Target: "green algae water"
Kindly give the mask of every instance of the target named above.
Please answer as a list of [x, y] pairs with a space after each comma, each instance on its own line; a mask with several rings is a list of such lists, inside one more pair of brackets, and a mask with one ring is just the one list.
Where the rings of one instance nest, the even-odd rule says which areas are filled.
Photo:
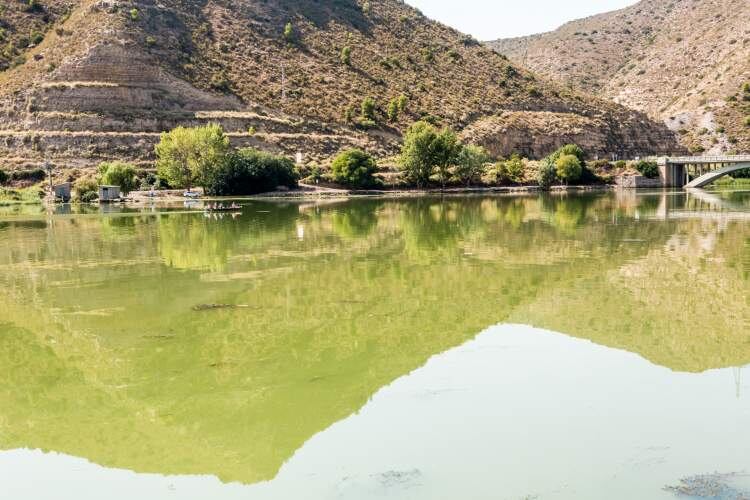
[[0, 499], [158, 499], [522, 499], [742, 498], [750, 492], [750, 315], [750, 192], [727, 192], [672, 192], [299, 201], [243, 201], [237, 213], [205, 215], [200, 204], [126, 209], [114, 207], [2, 208], [0, 212]]

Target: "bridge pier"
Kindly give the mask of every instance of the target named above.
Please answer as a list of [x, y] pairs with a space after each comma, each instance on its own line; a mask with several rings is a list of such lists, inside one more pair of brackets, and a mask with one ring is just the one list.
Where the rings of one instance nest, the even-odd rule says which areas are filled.
[[660, 178], [664, 187], [683, 187], [687, 182], [687, 171], [685, 165], [666, 162], [659, 164], [659, 172]]

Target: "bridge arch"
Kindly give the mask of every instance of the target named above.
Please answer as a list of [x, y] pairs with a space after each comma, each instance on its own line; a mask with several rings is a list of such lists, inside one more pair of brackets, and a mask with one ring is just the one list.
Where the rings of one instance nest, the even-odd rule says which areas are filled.
[[707, 173], [693, 180], [684, 186], [686, 188], [701, 188], [713, 182], [718, 179], [738, 170], [750, 169], [750, 162], [744, 162], [727, 166]]

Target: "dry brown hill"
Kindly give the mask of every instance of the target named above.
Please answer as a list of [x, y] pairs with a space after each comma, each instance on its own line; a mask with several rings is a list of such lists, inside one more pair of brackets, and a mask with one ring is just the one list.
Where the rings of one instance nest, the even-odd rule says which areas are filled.
[[644, 0], [628, 8], [571, 22], [552, 32], [526, 37], [489, 42], [491, 46], [511, 59], [545, 76], [648, 113], [652, 118], [664, 121], [669, 127], [683, 136], [683, 142], [695, 152], [750, 151], [749, 95], [741, 90], [750, 79], [750, 2], [746, 0]]
[[5, 0], [0, 3], [0, 71], [5, 70], [12, 66], [16, 66], [25, 63], [25, 52], [41, 41], [46, 33], [56, 22], [65, 17], [76, 4], [76, 0], [46, 0], [43, 4], [37, 0]]
[[[431, 20], [398, 0], [289, 0], [281, 3], [258, 0], [172, 0], [168, 1], [72, 0], [67, 3], [39, 0], [39, 11], [21, 13], [23, 3], [9, 5], [27, 24], [14, 33], [37, 29], [45, 38], [33, 47], [23, 49], [25, 60], [0, 74], [0, 162], [21, 163], [52, 157], [65, 164], [89, 164], [112, 156], [148, 161], [159, 132], [179, 124], [222, 123], [236, 143], [304, 154], [306, 159], [325, 157], [348, 145], [359, 145], [381, 155], [393, 153], [405, 126], [424, 115], [462, 130], [500, 156], [515, 151], [539, 157], [563, 142], [578, 140], [594, 154], [618, 153], [624, 155], [667, 152], [677, 147], [672, 133], [641, 114], [543, 80], [465, 35]], [[376, 125], [365, 130], [358, 122], [362, 100], [374, 98]], [[407, 106], [393, 122], [386, 117], [389, 101], [403, 96]], [[73, 8], [65, 15], [50, 16], [46, 23], [33, 17], [45, 12], [63, 12], [66, 5]], [[528, 138], [529, 131], [544, 131], [545, 137]], [[346, 47], [350, 54], [348, 64], [342, 59]]]

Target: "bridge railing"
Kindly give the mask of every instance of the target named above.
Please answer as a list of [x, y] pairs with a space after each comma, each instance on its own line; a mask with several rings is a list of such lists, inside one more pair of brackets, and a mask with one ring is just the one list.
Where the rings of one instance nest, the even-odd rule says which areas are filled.
[[666, 157], [665, 159], [667, 163], [687, 164], [702, 163], [741, 163], [750, 162], [750, 155], [725, 155], [723, 156], [705, 156], [683, 157]]

